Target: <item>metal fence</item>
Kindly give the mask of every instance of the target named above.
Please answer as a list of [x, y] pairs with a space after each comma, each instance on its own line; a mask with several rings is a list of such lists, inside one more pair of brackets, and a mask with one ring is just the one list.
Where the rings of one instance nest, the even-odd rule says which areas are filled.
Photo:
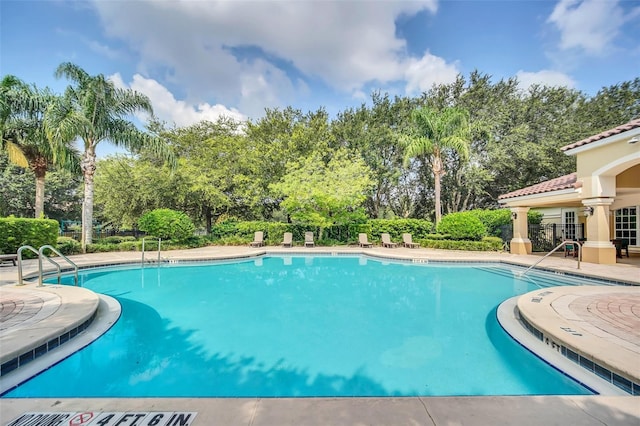
[[[133, 236], [137, 238], [145, 236], [145, 232], [134, 230], [121, 231], [117, 230], [103, 230], [105, 229], [97, 230], [94, 229], [93, 234], [93, 239], [95, 240], [113, 236]], [[69, 237], [74, 239], [80, 241], [82, 237], [82, 234], [80, 230], [66, 230], [64, 231], [59, 231], [59, 236]]]
[[529, 235], [528, 236], [532, 243], [532, 250], [538, 252], [544, 252], [553, 250], [556, 246], [566, 239], [575, 240], [580, 240], [584, 239], [584, 224], [573, 224], [569, 225], [565, 224], [557, 224], [534, 225], [529, 225], [528, 231]]
[[[528, 237], [532, 244], [532, 251], [537, 252], [549, 252], [565, 239], [580, 240], [584, 240], [584, 224], [562, 225], [564, 224], [528, 224]], [[501, 237], [508, 248], [513, 235], [512, 224], [501, 226]]]

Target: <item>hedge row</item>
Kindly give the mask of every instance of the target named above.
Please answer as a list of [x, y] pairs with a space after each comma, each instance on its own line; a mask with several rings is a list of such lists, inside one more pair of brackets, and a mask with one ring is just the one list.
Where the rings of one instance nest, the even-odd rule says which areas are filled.
[[[400, 240], [403, 233], [410, 233], [415, 238], [423, 238], [433, 231], [433, 225], [429, 220], [411, 219], [385, 220], [380, 219], [373, 219], [363, 223], [328, 227], [323, 230], [323, 241], [315, 241], [320, 245], [351, 244], [357, 242], [359, 233], [367, 233], [372, 242], [379, 241], [381, 233], [389, 233], [393, 239]], [[285, 232], [292, 232], [294, 242], [303, 242], [305, 233], [311, 231], [317, 240], [320, 231], [317, 227], [279, 222], [253, 221], [242, 222], [226, 221], [212, 226], [211, 240], [217, 244], [227, 244], [232, 245], [252, 242], [255, 232], [260, 231], [264, 232], [264, 239], [267, 245], [277, 245], [281, 243]]]
[[[0, 253], [9, 254], [16, 253], [21, 246], [26, 245], [30, 245], [37, 249], [44, 245], [51, 245], [55, 247], [59, 228], [58, 222], [51, 219], [38, 219], [7, 217], [5, 218], [0, 218]], [[25, 251], [25, 257], [29, 256]]]
[[422, 239], [418, 241], [421, 245], [421, 247], [430, 248], [452, 250], [484, 251], [501, 251], [503, 248], [503, 243], [500, 237], [484, 237], [481, 241], [461, 240], [440, 240]]

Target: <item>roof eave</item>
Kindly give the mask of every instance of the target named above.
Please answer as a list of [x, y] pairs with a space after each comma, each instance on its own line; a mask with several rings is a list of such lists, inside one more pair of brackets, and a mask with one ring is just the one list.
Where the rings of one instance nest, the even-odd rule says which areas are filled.
[[581, 193], [581, 188], [568, 188], [566, 189], [558, 190], [520, 196], [503, 199], [498, 200], [499, 204], [503, 204], [505, 207], [516, 206], [538, 206], [546, 204], [555, 204], [561, 202], [574, 202], [579, 201], [579, 197]]
[[640, 128], [634, 128], [599, 140], [581, 145], [574, 148], [566, 149], [566, 147], [559, 148], [567, 155], [575, 155], [588, 150], [594, 149], [611, 144], [619, 142], [622, 140], [628, 140], [634, 137], [640, 135]]

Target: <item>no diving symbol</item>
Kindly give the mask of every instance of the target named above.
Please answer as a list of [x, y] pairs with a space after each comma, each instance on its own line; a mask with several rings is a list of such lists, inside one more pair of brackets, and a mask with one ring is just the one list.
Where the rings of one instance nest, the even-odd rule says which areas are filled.
[[69, 422], [69, 426], [74, 426], [86, 424], [95, 416], [92, 412], [83, 412], [85, 413], [80, 413], [74, 416]]

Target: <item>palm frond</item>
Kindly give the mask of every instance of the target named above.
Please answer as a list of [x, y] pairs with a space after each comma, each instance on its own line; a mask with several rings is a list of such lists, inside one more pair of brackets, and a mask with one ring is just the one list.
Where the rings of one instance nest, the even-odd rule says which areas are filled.
[[28, 168], [30, 163], [19, 145], [13, 142], [4, 139], [3, 144], [3, 148], [7, 153], [10, 162], [15, 165], [24, 168]]

